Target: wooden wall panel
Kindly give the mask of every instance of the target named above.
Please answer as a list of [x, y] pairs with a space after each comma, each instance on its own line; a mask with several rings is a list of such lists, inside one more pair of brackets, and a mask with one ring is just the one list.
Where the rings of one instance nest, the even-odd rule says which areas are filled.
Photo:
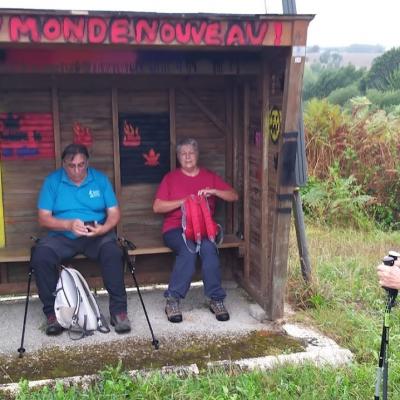
[[[20, 246], [31, 245], [30, 235], [34, 234], [40, 235], [41, 231], [38, 226], [37, 221], [37, 196], [45, 176], [51, 172], [55, 166], [54, 160], [45, 159], [43, 160], [12, 160], [2, 161], [3, 190], [3, 197], [5, 228], [5, 239], [7, 247], [16, 247]], [[51, 93], [50, 89], [41, 91], [22, 91], [2, 90], [0, 98], [0, 110], [3, 112], [29, 112], [48, 113], [52, 112]]]
[[[176, 98], [176, 110], [177, 114], [176, 121], [176, 127], [177, 141], [187, 137], [193, 137], [198, 141], [200, 150], [200, 157], [199, 164], [208, 168], [225, 178], [225, 133], [220, 131], [210, 119], [194, 104], [185, 95], [178, 91]], [[197, 98], [221, 120], [225, 122], [225, 103], [224, 92], [216, 91], [209, 89], [197, 90], [190, 90], [191, 94]]]
[[69, 91], [59, 90], [59, 97], [60, 133], [61, 139], [61, 149], [73, 141], [73, 126], [76, 121], [85, 127], [88, 127], [91, 131], [93, 139], [93, 145], [89, 148], [90, 156], [90, 165], [96, 168], [107, 174], [112, 182], [114, 181], [113, 151], [112, 120], [112, 113], [111, 90], [97, 91]]
[[124, 113], [160, 113], [169, 111], [169, 92], [166, 90], [134, 90], [130, 91], [118, 90], [119, 102], [118, 104], [119, 108], [119, 112]]
[[249, 114], [250, 125], [248, 134], [249, 146], [249, 158], [247, 161], [249, 164], [249, 196], [250, 220], [246, 222], [250, 224], [250, 244], [249, 277], [250, 283], [258, 289], [261, 282], [261, 239], [261, 184], [262, 159], [262, 131], [260, 115], [261, 115], [261, 101], [258, 80], [251, 81], [250, 94], [250, 116]]
[[237, 234], [244, 235], [244, 184], [244, 137], [248, 136], [244, 134], [247, 116], [247, 112], [243, 106], [244, 102], [244, 92], [243, 87], [239, 87], [238, 84], [234, 83], [233, 97], [232, 136], [233, 134], [232, 165], [232, 180], [233, 187], [239, 192], [239, 199], [233, 206], [233, 233]]

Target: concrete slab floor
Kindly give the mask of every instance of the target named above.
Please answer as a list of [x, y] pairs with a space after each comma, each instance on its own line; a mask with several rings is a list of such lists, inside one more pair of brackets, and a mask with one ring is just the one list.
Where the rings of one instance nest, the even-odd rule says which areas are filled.
[[[46, 336], [44, 332], [45, 322], [38, 297], [30, 298], [24, 345], [26, 351], [23, 363], [28, 365], [32, 358], [41, 357], [41, 352], [49, 349], [70, 359], [75, 355], [93, 349], [99, 349], [97, 360], [101, 362], [104, 349], [109, 348], [120, 359], [133, 348], [144, 348], [144, 357], [151, 357], [151, 365], [157, 368], [165, 367], [167, 371], [174, 371], [174, 364], [181, 370], [185, 364], [191, 364], [191, 373], [198, 373], [198, 366], [209, 368], [229, 364], [246, 369], [268, 369], [285, 362], [303, 362], [307, 360], [322, 364], [326, 363], [336, 365], [351, 362], [352, 358], [351, 352], [338, 346], [335, 342], [312, 330], [283, 322], [275, 323], [264, 320], [265, 316], [262, 309], [234, 282], [223, 282], [227, 293], [225, 304], [232, 318], [226, 322], [219, 322], [209, 310], [200, 282], [193, 284], [186, 299], [182, 301], [183, 322], [178, 324], [168, 322], [164, 312], [165, 300], [163, 296], [164, 286], [154, 286], [140, 289], [156, 337], [160, 343], [160, 350], [155, 351], [151, 345], [152, 339], [136, 289], [128, 293], [128, 312], [132, 325], [132, 330], [129, 334], [121, 335], [116, 334], [113, 329], [107, 335], [96, 331], [93, 335], [77, 341], [71, 340], [66, 332], [56, 337]], [[225, 351], [224, 346], [227, 342], [242, 345], [239, 339], [254, 332], [260, 333], [259, 338], [273, 334], [280, 334], [292, 339], [296, 339], [302, 347], [289, 355], [284, 349], [280, 355], [276, 349], [266, 354], [261, 353], [260, 357], [248, 356], [233, 358], [227, 353], [225, 360], [219, 356], [214, 360], [211, 353], [220, 350]], [[20, 346], [25, 301], [22, 297], [18, 299], [1, 299], [0, 306], [1, 321], [0, 328], [0, 358], [7, 360], [7, 366], [20, 361], [17, 350]], [[199, 364], [185, 356], [203, 341], [217, 344], [211, 352], [209, 362]], [[15, 390], [17, 379], [7, 380], [7, 371], [2, 370], [3, 378], [0, 391]], [[98, 294], [97, 298], [100, 308], [108, 319], [108, 294]], [[60, 372], [60, 376], [87, 375], [81, 372], [66, 375]], [[97, 365], [97, 370], [103, 369], [106, 365]], [[30, 385], [36, 385], [33, 378]], [[178, 356], [181, 350], [184, 357]], [[25, 376], [25, 372], [21, 372], [21, 376]]]

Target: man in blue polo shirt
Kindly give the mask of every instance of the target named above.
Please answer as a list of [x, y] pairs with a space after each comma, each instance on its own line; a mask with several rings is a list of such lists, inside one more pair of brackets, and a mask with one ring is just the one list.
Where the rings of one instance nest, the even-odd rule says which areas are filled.
[[129, 332], [131, 328], [130, 322], [127, 316], [127, 300], [124, 282], [122, 251], [117, 243], [114, 229], [120, 218], [120, 212], [115, 194], [107, 177], [102, 173], [88, 166], [89, 153], [86, 147], [78, 144], [69, 144], [62, 153], [62, 167], [52, 173], [45, 179], [39, 195], [38, 204], [38, 219], [41, 226], [50, 230], [48, 236], [41, 239], [34, 249], [31, 260], [31, 264], [34, 269], [40, 299], [43, 304], [43, 311], [47, 319], [46, 335], [59, 335], [63, 329], [56, 319], [54, 309], [55, 291], [58, 279], [57, 265], [79, 253], [99, 262], [105, 287], [109, 294], [109, 302], [110, 320], [117, 333]]

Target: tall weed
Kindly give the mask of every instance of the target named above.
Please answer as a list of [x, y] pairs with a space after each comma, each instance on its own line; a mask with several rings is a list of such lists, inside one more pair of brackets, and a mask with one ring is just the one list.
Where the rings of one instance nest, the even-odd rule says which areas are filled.
[[352, 227], [366, 229], [371, 229], [373, 225], [365, 210], [366, 204], [372, 200], [371, 196], [363, 194], [361, 186], [357, 184], [356, 180], [354, 176], [344, 177], [340, 177], [339, 166], [337, 162], [327, 169], [329, 172], [325, 179], [310, 178], [308, 185], [302, 191], [302, 196], [304, 209], [307, 215], [320, 224], [326, 224], [330, 226], [345, 227]]
[[[354, 218], [350, 216], [352, 225], [364, 226], [362, 214], [367, 215], [381, 227], [394, 229], [398, 228], [400, 217], [400, 168], [397, 160], [400, 149], [400, 113], [396, 107], [391, 113], [376, 109], [366, 97], [355, 97], [349, 103], [349, 108], [343, 109], [324, 100], [313, 99], [306, 105], [304, 117], [306, 136], [306, 149], [310, 179], [309, 188], [304, 190], [304, 194], [308, 196], [306, 206], [309, 213], [316, 212], [314, 218], [332, 224], [336, 219], [341, 227], [342, 220], [349, 217], [349, 212], [355, 212]], [[335, 212], [343, 213], [343, 217], [331, 218], [332, 205]], [[346, 193], [351, 196], [356, 195], [354, 199], [345, 199]], [[322, 204], [318, 205], [319, 200]]]

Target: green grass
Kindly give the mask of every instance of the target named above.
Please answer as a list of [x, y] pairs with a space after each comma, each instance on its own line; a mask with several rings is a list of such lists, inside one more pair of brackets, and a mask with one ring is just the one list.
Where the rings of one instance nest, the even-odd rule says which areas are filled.
[[[88, 389], [57, 386], [56, 390], [42, 389], [38, 392], [28, 390], [26, 382], [22, 383], [19, 399], [192, 399], [258, 399], [330, 399], [373, 399], [375, 374], [382, 328], [385, 293], [377, 283], [376, 266], [389, 249], [400, 249], [400, 233], [362, 232], [344, 229], [340, 230], [309, 225], [307, 233], [313, 272], [313, 281], [311, 285], [305, 285], [301, 277], [295, 238], [291, 238], [289, 257], [289, 270], [287, 294], [288, 300], [297, 311], [294, 318], [298, 322], [313, 326], [334, 339], [341, 345], [351, 350], [355, 355], [355, 360], [351, 365], [341, 368], [306, 366], [286, 366], [265, 372], [214, 371], [184, 378], [173, 375], [162, 376], [157, 373], [132, 379], [119, 368], [110, 368], [104, 372], [100, 381]], [[396, 307], [392, 310], [390, 336], [389, 399], [400, 398], [400, 310]]]
[[[36, 393], [30, 391], [23, 385], [19, 399], [36, 399], [40, 400], [67, 399], [158, 399], [181, 400], [185, 399], [196, 400], [241, 399], [245, 400], [276, 399], [284, 400], [303, 399], [329, 400], [348, 399], [370, 399], [373, 392], [373, 378], [376, 369], [367, 365], [359, 365], [340, 369], [330, 368], [317, 368], [311, 365], [306, 365], [301, 367], [289, 366], [266, 372], [259, 371], [243, 373], [234, 373], [212, 372], [198, 376], [181, 378], [174, 375], [162, 376], [156, 373], [145, 378], [141, 377], [133, 379], [116, 369], [110, 369], [103, 374], [103, 380], [89, 389], [70, 388], [64, 389], [60, 384], [54, 389], [43, 389]], [[395, 393], [399, 393], [398, 386]], [[393, 394], [393, 398], [398, 398]]]

